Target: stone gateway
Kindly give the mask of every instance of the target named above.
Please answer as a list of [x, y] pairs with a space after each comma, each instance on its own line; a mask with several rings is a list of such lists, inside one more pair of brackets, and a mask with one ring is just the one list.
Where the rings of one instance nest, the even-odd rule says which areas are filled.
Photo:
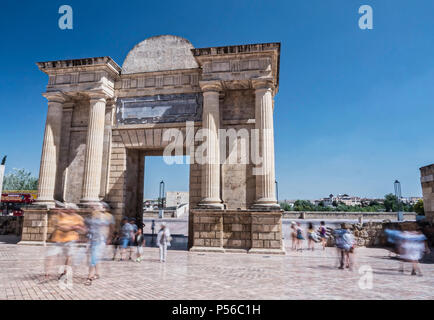
[[[45, 242], [51, 230], [49, 217], [58, 202], [79, 204], [81, 215], [89, 211], [89, 206], [107, 202], [117, 222], [124, 216], [141, 218], [143, 211], [144, 166], [146, 156], [163, 155], [167, 146], [176, 143], [175, 151], [195, 160], [190, 162], [189, 211], [189, 249], [195, 251], [229, 251], [284, 254], [282, 235], [282, 214], [276, 200], [275, 185], [273, 109], [279, 82], [280, 43], [267, 43], [195, 49], [188, 40], [176, 36], [166, 35], [148, 38], [130, 50], [121, 68], [109, 57], [103, 57], [43, 62], [37, 63], [39, 69], [48, 75], [48, 84], [43, 96], [49, 101], [41, 159], [37, 205], [27, 208], [25, 212], [22, 243]], [[207, 162], [199, 158], [202, 152]]]

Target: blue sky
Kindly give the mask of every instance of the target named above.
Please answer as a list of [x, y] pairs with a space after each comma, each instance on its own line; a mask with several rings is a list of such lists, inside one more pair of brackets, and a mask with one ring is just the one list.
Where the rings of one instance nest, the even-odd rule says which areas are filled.
[[[275, 128], [276, 174], [279, 184], [279, 199], [313, 199], [333, 193], [345, 193], [378, 198], [393, 191], [393, 180], [400, 179], [404, 196], [420, 196], [419, 167], [434, 163], [434, 134], [433, 130], [434, 108], [434, 1], [364, 0], [224, 1], [65, 1], [2, 1], [0, 24], [2, 70], [0, 80], [0, 155], [8, 154], [7, 172], [14, 168], [25, 168], [38, 175], [47, 101], [41, 95], [48, 81], [47, 76], [37, 69], [34, 62], [108, 55], [121, 65], [129, 50], [137, 43], [148, 37], [161, 34], [172, 34], [188, 38], [195, 47], [203, 47], [266, 42], [281, 42], [280, 87], [275, 102]], [[187, 190], [188, 166], [168, 168], [159, 157], [146, 161], [147, 182], [145, 196], [156, 195], [159, 180], [164, 177], [167, 190]], [[74, 9], [74, 30], [59, 30], [58, 25], [58, 8], [65, 3]], [[374, 30], [358, 29], [358, 8], [364, 4], [372, 5], [374, 15]]]

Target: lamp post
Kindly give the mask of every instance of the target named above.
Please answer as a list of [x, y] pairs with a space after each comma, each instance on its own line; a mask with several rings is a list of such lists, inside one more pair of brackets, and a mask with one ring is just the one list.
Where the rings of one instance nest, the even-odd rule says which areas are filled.
[[164, 218], [164, 207], [165, 197], [164, 199], [165, 193], [165, 184], [163, 180], [161, 180], [159, 188], [159, 218], [162, 219]]
[[155, 243], [154, 235], [155, 231], [155, 221], [153, 218], [151, 228], [152, 232], [151, 245], [154, 245]]
[[279, 181], [275, 180], [276, 192], [276, 196], [277, 204], [279, 200], [279, 196], [277, 195], [279, 195], [278, 190], [278, 182]]
[[[5, 164], [7, 156], [4, 156], [0, 164], [0, 205], [1, 203], [1, 199], [3, 183], [5, 167]], [[1, 212], [0, 212], [1, 215], [3, 213]]]
[[399, 181], [397, 180], [396, 179], [394, 183], [395, 195], [397, 199], [397, 220], [399, 221], [403, 221], [403, 214], [401, 210], [401, 196], [402, 198], [401, 191], [401, 185]]

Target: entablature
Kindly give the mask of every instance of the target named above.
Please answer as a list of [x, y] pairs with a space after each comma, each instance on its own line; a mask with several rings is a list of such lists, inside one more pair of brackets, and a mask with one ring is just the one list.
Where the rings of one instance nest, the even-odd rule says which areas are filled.
[[273, 78], [273, 85], [277, 91], [279, 79], [280, 43], [267, 43], [263, 44], [256, 44], [193, 49], [192, 52], [202, 69], [202, 81], [220, 80], [226, 83], [226, 88], [238, 88], [245, 87], [249, 80], [261, 78]]
[[38, 68], [48, 75], [49, 79], [47, 87], [47, 92], [53, 91], [72, 92], [102, 91], [109, 96], [114, 96], [115, 81], [119, 78], [121, 69], [110, 57], [98, 57], [91, 58], [42, 62], [37, 63]]
[[116, 82], [115, 87], [119, 96], [131, 96], [155, 94], [157, 92], [162, 94], [166, 93], [185, 92], [195, 92], [200, 91], [199, 82], [201, 69], [181, 69], [179, 70], [169, 70], [163, 71], [128, 74], [121, 74], [120, 78]]

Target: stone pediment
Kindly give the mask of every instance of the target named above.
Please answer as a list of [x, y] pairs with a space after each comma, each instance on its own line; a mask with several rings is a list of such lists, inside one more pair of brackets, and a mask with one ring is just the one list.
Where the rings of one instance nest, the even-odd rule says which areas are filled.
[[128, 74], [148, 72], [176, 70], [198, 68], [198, 65], [192, 53], [193, 45], [186, 39], [177, 36], [169, 35], [162, 35], [146, 39], [135, 46], [128, 54], [122, 66], [122, 74]]

